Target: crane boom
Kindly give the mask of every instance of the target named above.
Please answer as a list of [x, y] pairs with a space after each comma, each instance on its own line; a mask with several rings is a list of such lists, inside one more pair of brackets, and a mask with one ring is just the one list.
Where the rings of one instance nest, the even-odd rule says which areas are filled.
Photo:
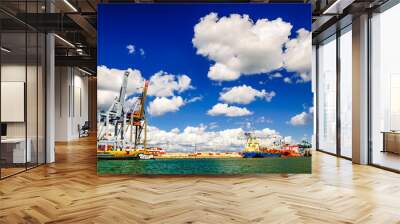
[[123, 79], [123, 81], [120, 89], [119, 96], [114, 99], [114, 101], [109, 110], [108, 113], [114, 113], [115, 115], [115, 117], [120, 118], [123, 114], [123, 109], [127, 88], [128, 78], [130, 74], [127, 70], [124, 74]]
[[[100, 133], [98, 136], [98, 140], [103, 141], [110, 141], [114, 144], [113, 148], [119, 148], [121, 149], [132, 146], [135, 150], [139, 144], [146, 148], [147, 146], [147, 123], [145, 115], [145, 105], [149, 83], [147, 80], [144, 80], [144, 85], [141, 93], [133, 105], [125, 105], [125, 101], [127, 93], [127, 86], [130, 73], [126, 71], [123, 76], [122, 84], [118, 95], [114, 99], [113, 103], [109, 108], [107, 112], [102, 114], [101, 117]], [[141, 139], [143, 128], [144, 130], [144, 140]], [[110, 128], [114, 129], [114, 134], [110, 133]]]
[[123, 76], [122, 84], [118, 96], [116, 96], [112, 104], [108, 110], [103, 116], [102, 121], [103, 124], [101, 125], [98, 137], [98, 139], [103, 139], [106, 134], [108, 127], [109, 124], [113, 125], [115, 130], [114, 133], [114, 137], [116, 140], [117, 136], [117, 135], [121, 135], [123, 139], [123, 130], [120, 130], [120, 125], [123, 129], [123, 123], [125, 116], [124, 107], [124, 103], [126, 95], [128, 80], [130, 74], [129, 71], [126, 71]]
[[124, 74], [123, 78], [123, 82], [120, 90], [119, 99], [118, 98], [119, 103], [123, 104], [123, 101], [124, 103], [127, 88], [128, 78], [130, 73], [127, 70]]
[[141, 104], [140, 117], [143, 118], [145, 109], [145, 103], [147, 95], [148, 83], [148, 82], [149, 81], [145, 80], [144, 90], [143, 91], [141, 99]]

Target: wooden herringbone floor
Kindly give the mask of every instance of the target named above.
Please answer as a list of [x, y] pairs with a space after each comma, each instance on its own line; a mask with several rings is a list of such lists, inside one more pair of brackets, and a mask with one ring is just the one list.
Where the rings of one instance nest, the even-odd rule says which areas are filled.
[[0, 223], [158, 223], [330, 223], [400, 223], [400, 175], [368, 166], [353, 165], [348, 161], [320, 153], [313, 153], [313, 175], [266, 175], [218, 177], [202, 176], [159, 176], [155, 177], [131, 176], [96, 176], [95, 138], [88, 138], [84, 140], [63, 144], [57, 144], [57, 163], [40, 167], [10, 178], [0, 181]]

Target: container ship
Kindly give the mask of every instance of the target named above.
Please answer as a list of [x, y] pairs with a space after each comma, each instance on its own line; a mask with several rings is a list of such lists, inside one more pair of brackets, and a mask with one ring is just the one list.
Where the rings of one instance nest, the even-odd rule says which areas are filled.
[[279, 152], [275, 151], [273, 151], [269, 152], [268, 149], [264, 148], [266, 149], [261, 148], [260, 145], [255, 137], [254, 137], [249, 133], [250, 134], [246, 134], [247, 140], [247, 142], [244, 149], [242, 153], [243, 158], [255, 158], [274, 157], [281, 157], [281, 155]]
[[242, 153], [243, 158], [262, 158], [273, 157], [271, 158], [278, 157], [293, 157], [302, 156], [299, 150], [300, 145], [290, 145], [286, 144], [280, 147], [280, 149], [269, 149], [266, 147], [262, 147], [257, 140], [256, 137], [252, 136], [251, 133], [245, 133], [247, 140], [244, 150], [243, 149]]

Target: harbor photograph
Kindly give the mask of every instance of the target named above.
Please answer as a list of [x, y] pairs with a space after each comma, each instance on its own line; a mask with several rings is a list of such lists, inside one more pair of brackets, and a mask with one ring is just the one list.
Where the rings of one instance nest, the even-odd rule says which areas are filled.
[[309, 5], [291, 4], [256, 5], [246, 4], [142, 4], [129, 5], [117, 4], [107, 5], [98, 6], [97, 117], [97, 174], [131, 174], [135, 175], [168, 174], [243, 174], [266, 173], [311, 173], [311, 150], [314, 137], [313, 127], [314, 119], [313, 85], [311, 81], [311, 24], [309, 19], [311, 12]]

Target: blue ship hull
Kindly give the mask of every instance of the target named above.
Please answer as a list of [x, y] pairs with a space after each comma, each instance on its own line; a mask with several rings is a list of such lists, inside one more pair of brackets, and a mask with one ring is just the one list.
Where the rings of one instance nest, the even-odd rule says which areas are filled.
[[282, 156], [280, 154], [272, 153], [256, 152], [243, 152], [243, 158], [257, 158], [274, 157], [278, 157]]

